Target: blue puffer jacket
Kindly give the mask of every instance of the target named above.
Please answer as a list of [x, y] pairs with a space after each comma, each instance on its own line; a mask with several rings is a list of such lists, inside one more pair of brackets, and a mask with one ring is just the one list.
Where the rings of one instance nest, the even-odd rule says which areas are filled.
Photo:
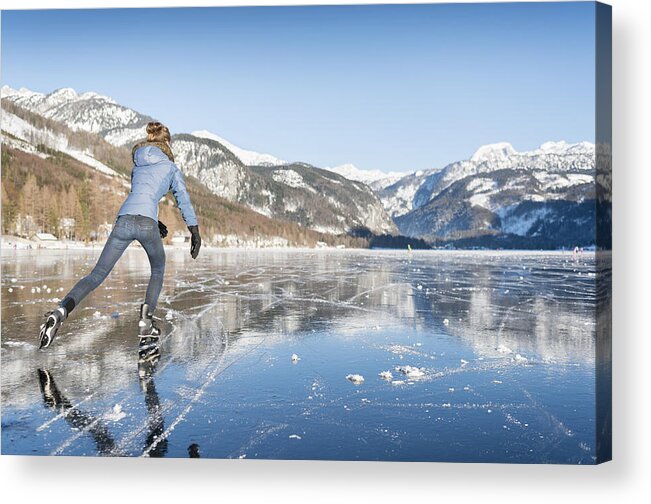
[[158, 221], [158, 202], [171, 190], [175, 198], [183, 218], [187, 226], [198, 226], [197, 218], [189, 197], [182, 172], [168, 157], [160, 148], [152, 145], [146, 145], [136, 149], [133, 156], [134, 164], [131, 177], [131, 191], [118, 212], [118, 216], [125, 215], [142, 215]]

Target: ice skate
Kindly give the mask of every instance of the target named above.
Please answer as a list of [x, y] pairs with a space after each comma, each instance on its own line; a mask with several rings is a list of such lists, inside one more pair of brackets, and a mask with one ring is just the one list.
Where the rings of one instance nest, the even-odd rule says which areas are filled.
[[55, 310], [45, 314], [46, 320], [40, 327], [39, 339], [40, 341], [39, 349], [46, 348], [51, 344], [55, 337], [58, 330], [67, 316], [66, 308], [60, 307]]

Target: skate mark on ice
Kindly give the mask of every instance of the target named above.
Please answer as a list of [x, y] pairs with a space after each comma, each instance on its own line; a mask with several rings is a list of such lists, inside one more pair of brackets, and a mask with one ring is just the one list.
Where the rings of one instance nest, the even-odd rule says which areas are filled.
[[[202, 398], [210, 384], [221, 374], [244, 358], [258, 349], [265, 341], [266, 337], [262, 338], [258, 343], [251, 348], [234, 359], [226, 365], [222, 367], [222, 363], [228, 350], [228, 333], [225, 333], [225, 337], [226, 347], [221, 354], [218, 362], [208, 375], [203, 383], [196, 391], [194, 395], [188, 402], [184, 408], [170, 424], [161, 435], [156, 438], [141, 454], [142, 457], [147, 457], [163, 440], [167, 439], [179, 423], [183, 422], [196, 403]], [[266, 311], [280, 301], [272, 301], [260, 311]], [[198, 316], [200, 316], [207, 312], [209, 307], [201, 312]]]
[[[184, 408], [170, 424], [161, 435], [156, 438], [150, 445], [145, 448], [141, 455], [143, 457], [148, 457], [151, 452], [163, 441], [167, 439], [179, 423], [184, 421], [188, 414], [193, 408], [195, 404], [201, 399], [209, 385], [222, 373], [237, 362], [242, 358], [257, 349], [262, 342], [261, 342], [244, 354], [235, 359], [226, 366], [222, 367], [222, 363], [226, 350], [222, 353], [220, 358], [216, 365], [207, 376], [202, 385], [196, 390], [194, 395], [188, 402]], [[228, 349], [228, 342], [226, 346]]]
[[249, 441], [238, 449], [230, 453], [226, 458], [233, 458], [237, 455], [237, 458], [246, 458], [247, 452], [259, 445], [270, 436], [287, 428], [290, 424], [282, 423], [276, 423], [270, 424], [265, 422], [261, 422], [256, 425], [254, 433], [250, 438]]
[[46, 429], [55, 422], [60, 419], [64, 419], [70, 414], [70, 410], [77, 408], [88, 401], [95, 396], [98, 392], [94, 392], [82, 400], [75, 404], [72, 404], [70, 408], [58, 414], [49, 420], [42, 424], [36, 428], [36, 432], [40, 432]]
[[[126, 403], [140, 393], [135, 391], [124, 396], [112, 407], [103, 413], [94, 421], [64, 441], [49, 454], [54, 455], [59, 455], [76, 441], [89, 432], [94, 428], [98, 421], [112, 413], [115, 406], [122, 406]], [[156, 371], [159, 373], [169, 366], [177, 358], [173, 355]], [[177, 329], [177, 326], [174, 326], [172, 331], [163, 338], [161, 338], [160, 345], [161, 345], [170, 338]]]

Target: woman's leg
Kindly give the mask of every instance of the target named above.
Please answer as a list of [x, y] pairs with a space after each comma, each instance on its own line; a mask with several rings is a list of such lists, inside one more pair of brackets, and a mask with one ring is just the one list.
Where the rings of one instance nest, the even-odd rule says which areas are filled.
[[149, 259], [151, 271], [150, 278], [145, 297], [145, 304], [147, 304], [149, 309], [149, 314], [153, 314], [159, 298], [163, 283], [165, 267], [165, 253], [162, 241], [158, 229], [157, 223], [151, 219], [144, 217], [140, 219], [141, 225], [138, 226], [139, 232], [135, 235], [145, 250]]
[[81, 302], [85, 297], [102, 283], [108, 275], [133, 239], [129, 234], [121, 217], [116, 224], [110, 235], [94, 268], [91, 273], [78, 282], [68, 294], [64, 298], [60, 305], [67, 309], [68, 313], [72, 310], [69, 307], [73, 308]]

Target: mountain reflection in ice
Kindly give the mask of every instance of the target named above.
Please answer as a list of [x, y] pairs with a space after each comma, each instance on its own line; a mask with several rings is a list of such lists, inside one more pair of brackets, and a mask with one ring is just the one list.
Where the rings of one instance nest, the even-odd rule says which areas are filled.
[[[137, 351], [137, 315], [150, 273], [144, 250], [129, 250], [103, 285], [88, 297], [64, 325], [51, 348], [38, 352], [36, 338], [42, 314], [93, 266], [99, 251], [3, 251], [2, 294], [2, 453], [229, 457], [594, 463], [595, 425], [596, 282], [594, 253], [576, 256], [569, 253], [241, 250], [207, 251], [195, 262], [183, 251], [168, 251], [166, 278], [158, 312], [164, 330], [159, 359], [144, 372]], [[349, 374], [363, 374], [365, 381], [356, 385], [344, 378]], [[381, 371], [392, 371], [393, 381], [379, 378]], [[419, 373], [405, 373], [406, 366], [420, 369]]]

